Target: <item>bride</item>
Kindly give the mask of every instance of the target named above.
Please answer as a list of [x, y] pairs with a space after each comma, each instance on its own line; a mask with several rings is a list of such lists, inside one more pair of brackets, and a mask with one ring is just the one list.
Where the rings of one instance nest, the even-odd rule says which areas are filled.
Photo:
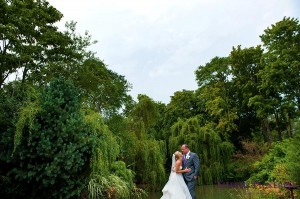
[[182, 173], [190, 172], [192, 170], [188, 168], [182, 170], [182, 153], [178, 151], [177, 151], [173, 154], [172, 158], [172, 162], [171, 173], [169, 177], [169, 179], [167, 183], [164, 187], [162, 191], [164, 195], [160, 198], [163, 199], [192, 199], [192, 198], [182, 175]]

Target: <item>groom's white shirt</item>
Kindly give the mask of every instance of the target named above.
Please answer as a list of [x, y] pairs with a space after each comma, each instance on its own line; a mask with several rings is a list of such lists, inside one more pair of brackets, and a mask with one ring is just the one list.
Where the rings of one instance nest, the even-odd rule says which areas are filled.
[[190, 157], [189, 153], [190, 155], [190, 151], [186, 154], [185, 155], [185, 156], [188, 161], [189, 158], [187, 157]]

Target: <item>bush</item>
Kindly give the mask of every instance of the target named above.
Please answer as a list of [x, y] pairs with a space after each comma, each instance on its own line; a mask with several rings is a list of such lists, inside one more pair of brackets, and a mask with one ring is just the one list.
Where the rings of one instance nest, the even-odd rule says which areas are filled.
[[300, 145], [300, 134], [297, 134], [291, 141], [289, 145], [287, 146], [286, 165], [287, 170], [289, 174], [291, 180], [295, 182], [299, 185], [300, 185], [300, 149], [299, 151]]
[[[80, 110], [81, 104], [79, 92], [70, 82], [60, 78], [50, 83], [42, 93], [39, 107], [36, 108], [36, 113], [23, 115], [22, 111], [28, 110], [26, 108], [21, 110], [20, 116], [17, 124], [23, 124], [18, 127], [19, 131], [19, 136], [15, 136], [15, 143], [19, 143], [15, 146], [14, 159], [19, 163], [10, 171], [10, 176], [26, 187], [24, 190], [28, 197], [55, 198], [70, 198], [75, 196], [79, 196], [87, 182], [85, 181], [89, 167], [89, 162], [93, 145], [90, 144], [88, 129], [84, 122], [82, 114]], [[20, 122], [20, 120], [32, 121], [28, 123], [24, 122]]]

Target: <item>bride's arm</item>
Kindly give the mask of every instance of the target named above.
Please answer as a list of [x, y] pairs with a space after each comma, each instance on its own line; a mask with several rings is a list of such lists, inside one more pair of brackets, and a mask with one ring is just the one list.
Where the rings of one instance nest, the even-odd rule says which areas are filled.
[[187, 168], [183, 170], [180, 169], [181, 163], [180, 161], [176, 161], [175, 166], [175, 172], [178, 173], [186, 173], [191, 171], [191, 169], [189, 168]]

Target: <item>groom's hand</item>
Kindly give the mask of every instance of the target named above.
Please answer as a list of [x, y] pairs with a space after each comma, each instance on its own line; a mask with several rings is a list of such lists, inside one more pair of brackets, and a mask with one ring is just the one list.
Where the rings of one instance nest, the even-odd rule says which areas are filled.
[[191, 171], [191, 168], [186, 168], [185, 171], [187, 173]]
[[197, 180], [197, 176], [194, 176], [194, 179]]

